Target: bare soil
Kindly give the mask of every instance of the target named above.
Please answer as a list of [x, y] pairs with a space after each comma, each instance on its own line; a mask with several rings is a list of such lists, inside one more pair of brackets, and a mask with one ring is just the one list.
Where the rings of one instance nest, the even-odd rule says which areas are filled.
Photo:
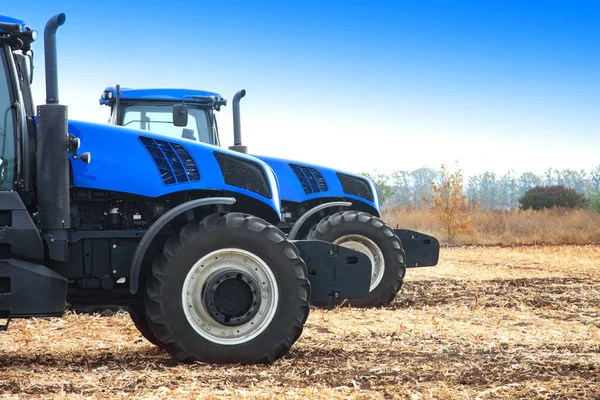
[[405, 398], [480, 399], [503, 398], [600, 398], [600, 246], [533, 246], [524, 248], [478, 247], [442, 249], [439, 267], [408, 270], [404, 288], [393, 303], [385, 308], [365, 310], [344, 308], [329, 311], [313, 309], [303, 335], [285, 358], [270, 366], [221, 366], [202, 364], [177, 364], [166, 354], [143, 339], [124, 312], [111, 317], [69, 314], [63, 319], [14, 320], [8, 332], [0, 333], [0, 393], [7, 398], [301, 398], [321, 399], [342, 398]]

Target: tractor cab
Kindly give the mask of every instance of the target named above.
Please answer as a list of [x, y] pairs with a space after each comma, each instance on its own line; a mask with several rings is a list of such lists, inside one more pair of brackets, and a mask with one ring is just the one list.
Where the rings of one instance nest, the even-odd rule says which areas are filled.
[[[214, 112], [219, 111], [221, 106], [226, 104], [226, 100], [216, 93], [199, 90], [175, 89], [136, 89], [122, 88], [118, 86], [106, 88], [100, 99], [100, 104], [109, 106], [111, 110], [109, 124], [116, 125], [163, 134], [177, 139], [181, 138], [211, 145], [220, 146], [217, 123]], [[173, 104], [185, 104], [187, 117], [184, 124], [174, 124], [173, 115]]]
[[26, 204], [30, 198], [26, 192], [30, 190], [32, 185], [32, 171], [28, 168], [30, 159], [36, 154], [32, 151], [27, 151], [30, 142], [35, 142], [35, 135], [32, 128], [34, 111], [31, 97], [30, 84], [33, 71], [32, 62], [31, 44], [37, 37], [37, 32], [25, 26], [24, 21], [0, 15], [0, 153], [0, 190], [15, 190], [20, 192]]

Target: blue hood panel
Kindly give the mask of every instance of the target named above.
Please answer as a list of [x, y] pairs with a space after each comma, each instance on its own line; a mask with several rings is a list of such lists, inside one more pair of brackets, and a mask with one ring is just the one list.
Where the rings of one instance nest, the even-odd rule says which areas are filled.
[[[355, 174], [336, 170], [312, 164], [259, 155], [253, 155], [265, 162], [272, 168], [276, 175], [279, 183], [281, 200], [286, 201], [300, 203], [311, 200], [322, 198], [338, 198], [342, 197], [354, 202], [358, 201], [366, 204], [372, 207], [379, 213], [380, 209], [379, 204], [379, 196], [375, 186], [371, 181], [362, 176]], [[341, 183], [337, 175], [338, 172], [367, 180], [373, 193], [374, 201], [370, 201], [360, 197], [344, 193]], [[307, 194], [296, 172], [299, 166], [310, 178], [308, 185], [311, 189], [312, 193]], [[319, 179], [321, 176], [324, 182]]]
[[[81, 139], [81, 146], [77, 153], [91, 152], [92, 158], [89, 165], [77, 160], [71, 160], [74, 187], [121, 192], [153, 198], [177, 192], [191, 190], [225, 190], [242, 194], [256, 199], [270, 206], [280, 216], [280, 199], [276, 180], [269, 166], [256, 158], [235, 152], [183, 139], [179, 140], [172, 137], [150, 132], [109, 125], [69, 120], [68, 132]], [[252, 161], [262, 166], [271, 185], [272, 198], [268, 199], [254, 192], [225, 183], [219, 164], [214, 155], [216, 151]], [[168, 180], [161, 177], [159, 166], [153, 159], [140, 137], [150, 138], [144, 142], [155, 140], [170, 142], [175, 150], [191, 155], [197, 167], [199, 178], [195, 175], [183, 173], [184, 178], [175, 183], [167, 184]]]

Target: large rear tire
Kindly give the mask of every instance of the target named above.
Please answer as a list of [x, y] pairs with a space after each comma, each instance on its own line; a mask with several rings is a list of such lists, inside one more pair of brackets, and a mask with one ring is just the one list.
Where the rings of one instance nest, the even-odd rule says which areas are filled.
[[371, 261], [373, 267], [371, 276], [370, 291], [367, 297], [356, 299], [338, 299], [333, 305], [345, 304], [357, 307], [371, 307], [384, 306], [393, 301], [402, 286], [406, 270], [405, 256], [400, 239], [393, 232], [382, 220], [365, 212], [346, 211], [337, 213], [323, 219], [309, 231], [307, 239], [312, 240], [320, 240], [333, 243], [359, 251], [367, 255]]
[[164, 349], [177, 360], [188, 362], [199, 361], [215, 363], [271, 363], [286, 354], [301, 334], [309, 311], [310, 286], [306, 266], [296, 247], [279, 229], [256, 217], [238, 213], [221, 215], [213, 214], [198, 222], [190, 223], [166, 242], [163, 252], [155, 259], [146, 284], [146, 312], [151, 330]]

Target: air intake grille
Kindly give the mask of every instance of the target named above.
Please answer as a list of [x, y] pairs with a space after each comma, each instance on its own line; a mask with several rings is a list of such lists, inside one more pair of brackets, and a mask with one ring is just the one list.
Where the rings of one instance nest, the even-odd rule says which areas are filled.
[[223, 177], [226, 184], [242, 188], [260, 195], [267, 198], [271, 199], [272, 195], [270, 185], [264, 169], [260, 164], [250, 160], [219, 152], [213, 152], [220, 166]]
[[181, 144], [145, 137], [140, 137], [140, 140], [154, 161], [157, 167], [163, 181], [166, 185], [196, 181], [200, 181], [200, 173], [195, 162], [189, 152]]
[[325, 180], [321, 174], [317, 169], [310, 167], [303, 166], [294, 164], [290, 164], [290, 166], [296, 175], [302, 185], [305, 193], [308, 194], [322, 192], [326, 192], [328, 188]]
[[369, 184], [365, 179], [341, 173], [336, 173], [339, 179], [343, 189], [344, 193], [356, 196], [372, 202], [374, 201], [374, 197]]

